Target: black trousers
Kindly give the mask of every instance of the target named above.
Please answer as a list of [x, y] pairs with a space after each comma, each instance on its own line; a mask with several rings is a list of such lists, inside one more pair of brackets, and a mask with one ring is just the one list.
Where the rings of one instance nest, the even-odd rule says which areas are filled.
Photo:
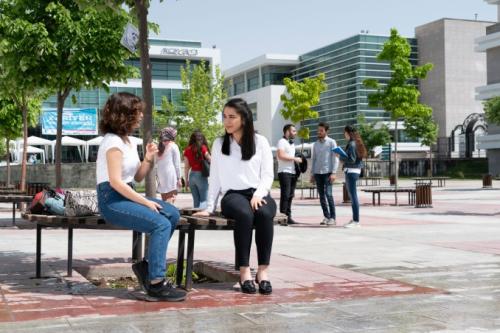
[[294, 197], [295, 190], [297, 181], [297, 178], [295, 174], [288, 173], [284, 172], [280, 172], [278, 175], [280, 186], [280, 212], [286, 215], [290, 218], [291, 216], [291, 211], [292, 201]]
[[269, 265], [272, 248], [274, 229], [274, 224], [273, 220], [276, 213], [276, 202], [268, 195], [263, 199], [267, 202], [254, 212], [251, 207], [250, 201], [255, 191], [254, 189], [247, 189], [245, 190], [229, 190], [225, 195], [221, 201], [221, 212], [226, 218], [235, 219], [234, 234], [234, 240], [236, 256], [236, 269], [238, 270], [240, 266], [244, 267], [248, 267], [252, 240], [253, 228], [255, 226], [255, 240], [257, 248], [258, 260], [258, 265]]

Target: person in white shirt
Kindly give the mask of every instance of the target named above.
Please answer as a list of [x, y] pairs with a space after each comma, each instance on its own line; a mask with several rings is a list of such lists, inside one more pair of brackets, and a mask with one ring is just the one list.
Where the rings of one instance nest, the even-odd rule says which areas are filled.
[[295, 147], [293, 141], [295, 139], [297, 132], [295, 126], [292, 124], [286, 124], [283, 129], [284, 136], [278, 141], [277, 148], [278, 172], [278, 177], [280, 185], [280, 212], [287, 216], [287, 224], [293, 224], [297, 223], [291, 218], [291, 207], [294, 196], [298, 175], [296, 174], [295, 163], [301, 163], [303, 158], [295, 157]]
[[178, 210], [170, 204], [155, 198], [147, 198], [133, 190], [133, 181], [141, 182], [154, 165], [154, 157], [158, 150], [154, 143], [147, 143], [144, 161], [140, 161], [136, 146], [130, 142], [129, 135], [140, 126], [143, 115], [144, 104], [139, 97], [129, 93], [123, 92], [111, 95], [108, 99], [103, 109], [99, 126], [104, 137], [99, 147], [96, 165], [97, 191], [98, 206], [101, 216], [109, 223], [150, 235], [149, 240], [148, 261], [143, 260], [132, 265], [133, 270], [138, 279], [141, 286], [149, 296], [162, 301], [181, 301], [185, 299], [187, 292], [174, 288], [165, 281], [166, 263], [166, 254], [169, 241], [175, 229], [180, 217]]
[[252, 278], [249, 263], [249, 259], [252, 240], [252, 230], [255, 226], [255, 239], [257, 247], [258, 261], [258, 268], [255, 279], [257, 283], [261, 294], [272, 294], [272, 288], [268, 275], [274, 232], [273, 220], [276, 213], [276, 202], [269, 196], [274, 176], [273, 171], [273, 159], [270, 145], [264, 136], [255, 134], [253, 123], [252, 113], [245, 100], [238, 98], [233, 98], [226, 103], [223, 110], [223, 121], [225, 129], [225, 135], [214, 142], [212, 152], [207, 209], [195, 214], [197, 216], [207, 216], [214, 211], [218, 195], [222, 193], [221, 210], [223, 215], [236, 221], [234, 229], [234, 240], [237, 262], [240, 273], [240, 286], [243, 293], [255, 294], [257, 290]]
[[161, 130], [159, 137], [160, 142], [159, 143], [157, 157], [157, 181], [158, 185], [157, 190], [161, 195], [163, 200], [168, 202], [174, 205], [177, 194], [177, 190], [182, 187], [180, 164], [180, 150], [175, 142], [177, 131], [171, 127], [167, 127]]

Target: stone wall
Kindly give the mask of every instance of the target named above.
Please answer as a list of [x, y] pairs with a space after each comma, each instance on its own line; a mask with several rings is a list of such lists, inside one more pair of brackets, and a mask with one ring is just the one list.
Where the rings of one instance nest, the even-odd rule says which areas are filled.
[[[95, 170], [96, 166], [95, 163], [65, 163], [61, 165], [62, 171], [62, 188], [95, 188], [96, 181]], [[46, 182], [53, 186], [55, 185], [55, 164], [36, 164], [36, 165], [27, 165], [27, 182]], [[11, 181], [12, 183], [20, 181], [21, 165], [15, 165], [11, 167]], [[0, 181], [6, 181], [7, 173], [7, 167], [3, 165], [0, 169]]]

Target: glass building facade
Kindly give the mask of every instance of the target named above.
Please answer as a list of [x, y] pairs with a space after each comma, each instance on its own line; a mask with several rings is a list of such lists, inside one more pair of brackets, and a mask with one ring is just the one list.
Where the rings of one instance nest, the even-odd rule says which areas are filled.
[[[322, 121], [330, 125], [329, 136], [344, 144], [343, 129], [346, 125], [356, 124], [359, 115], [364, 115], [367, 121], [381, 121], [390, 119], [389, 114], [380, 109], [368, 107], [368, 96], [373, 90], [367, 89], [363, 84], [364, 80], [370, 78], [379, 80], [382, 84], [391, 78], [390, 64], [378, 61], [377, 57], [389, 37], [360, 34], [310, 52], [300, 56], [300, 63], [293, 73], [293, 79], [300, 81], [308, 77], [314, 77], [321, 73], [325, 74], [328, 87], [326, 91], [322, 93], [320, 103], [312, 109], [319, 111], [319, 118], [306, 121], [303, 125], [310, 129], [310, 143], [316, 140], [317, 124]], [[412, 49], [411, 60], [414, 66], [418, 64], [416, 39], [408, 39]]]
[[279, 65], [269, 65], [241, 73], [233, 77], [227, 78], [225, 81], [225, 87], [229, 97], [242, 94], [264, 87], [272, 85], [283, 85], [284, 78], [292, 76], [295, 66]]

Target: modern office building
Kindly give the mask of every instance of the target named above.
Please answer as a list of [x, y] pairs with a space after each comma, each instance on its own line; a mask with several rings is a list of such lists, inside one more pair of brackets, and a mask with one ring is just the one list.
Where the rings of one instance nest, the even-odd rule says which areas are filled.
[[[316, 141], [316, 128], [319, 121], [327, 122], [330, 126], [330, 136], [339, 141], [344, 142], [343, 131], [344, 127], [349, 124], [356, 124], [358, 116], [363, 115], [367, 121], [385, 121], [390, 119], [390, 115], [382, 109], [368, 107], [368, 94], [373, 91], [363, 86], [363, 81], [370, 78], [379, 80], [383, 84], [391, 78], [391, 71], [388, 63], [380, 62], [377, 57], [389, 37], [364, 34], [359, 34], [313, 51], [300, 56], [300, 63], [294, 72], [293, 78], [298, 81], [308, 77], [313, 77], [321, 73], [325, 74], [328, 88], [321, 96], [320, 104], [313, 108], [319, 113], [319, 118], [304, 123], [311, 131], [311, 139]], [[409, 42], [412, 47], [411, 61], [415, 66], [418, 60], [416, 40], [409, 38]]]
[[475, 98], [475, 87], [486, 85], [486, 54], [475, 52], [474, 48], [475, 40], [480, 37], [485, 35], [485, 29], [494, 22], [489, 22], [443, 18], [439, 20], [416, 27], [415, 34], [418, 44], [419, 64], [431, 63], [435, 66], [428, 74], [427, 78], [420, 82], [421, 102], [432, 107], [434, 117], [439, 127], [437, 151], [438, 156], [445, 158], [461, 158], [486, 157], [486, 151], [477, 147], [477, 138], [485, 134], [487, 130], [482, 103]]
[[225, 79], [225, 84], [229, 97], [242, 97], [247, 101], [253, 113], [254, 123], [256, 130], [270, 140], [271, 145], [275, 145], [282, 136], [282, 131], [285, 121], [280, 113], [282, 107], [282, 103], [280, 97], [286, 90], [282, 80], [286, 77], [291, 77], [293, 71], [299, 63], [299, 57], [296, 55], [266, 54], [224, 71]]
[[[481, 101], [500, 96], [500, 0], [484, 0], [489, 3], [497, 6], [498, 16], [498, 23], [491, 25], [486, 28], [486, 36], [481, 37], [476, 39], [476, 51], [486, 53], [487, 63], [487, 80], [486, 84], [476, 88], [477, 95], [477, 99]], [[500, 176], [500, 125], [489, 124], [488, 129], [488, 135], [481, 137], [479, 141], [480, 148], [487, 149], [487, 153], [489, 166], [489, 172], [494, 175]]]
[[[389, 64], [380, 62], [376, 58], [388, 37], [363, 34], [359, 34], [302, 55], [273, 55], [267, 54], [249, 61], [225, 71], [226, 87], [230, 96], [238, 96], [246, 99], [254, 111], [255, 127], [275, 144], [282, 135], [282, 127], [285, 122], [279, 112], [282, 107], [280, 96], [286, 91], [283, 81], [284, 77], [291, 77], [296, 80], [302, 80], [308, 77], [313, 77], [321, 73], [325, 74], [328, 87], [326, 91], [322, 93], [320, 104], [313, 108], [320, 114], [318, 119], [306, 121], [303, 125], [309, 127], [311, 136], [310, 142], [316, 141], [317, 122], [324, 121], [331, 125], [330, 136], [343, 143], [343, 128], [348, 124], [356, 124], [358, 115], [364, 115], [368, 121], [386, 121], [390, 119], [390, 115], [380, 109], [368, 107], [368, 94], [370, 90], [363, 86], [363, 80], [370, 78], [376, 78], [383, 82], [389, 79], [391, 75]], [[408, 39], [412, 47], [412, 61], [416, 66], [417, 60], [416, 39]], [[418, 144], [411, 144], [410, 150], [425, 151], [427, 147], [422, 147]], [[400, 134], [401, 148], [407, 144], [402, 130]]]

